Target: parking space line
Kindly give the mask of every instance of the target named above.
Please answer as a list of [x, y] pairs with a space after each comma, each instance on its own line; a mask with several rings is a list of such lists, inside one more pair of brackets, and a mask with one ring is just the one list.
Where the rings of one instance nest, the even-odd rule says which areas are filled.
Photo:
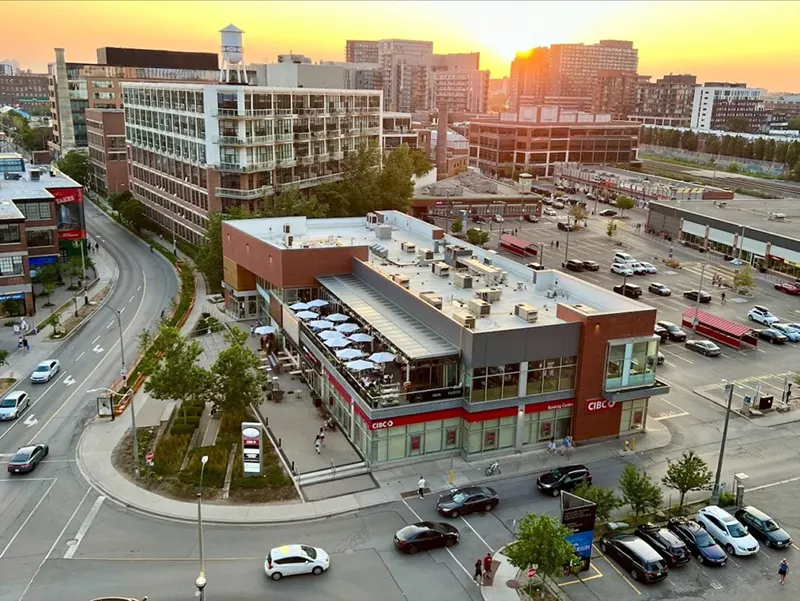
[[585, 578], [581, 578], [576, 575], [574, 580], [570, 580], [565, 582], [557, 583], [558, 587], [568, 586], [574, 584], [583, 583], [603, 577], [603, 574], [595, 565], [593, 561], [590, 565], [590, 569], [594, 570], [596, 574], [589, 576]]
[[608, 565], [640, 596], [642, 595], [641, 591], [614, 565], [610, 559], [609, 559], [593, 544], [592, 546], [596, 551], [601, 558], [605, 560]]
[[795, 482], [800, 480], [800, 476], [788, 479], [762, 485], [755, 487], [748, 487], [746, 492], [752, 492], [760, 490], [768, 489], [773, 487], [787, 484]]
[[[445, 547], [444, 549], [461, 568], [470, 580], [473, 580], [472, 574], [470, 572], [455, 556], [449, 548]], [[413, 510], [406, 500], [407, 499], [402, 499], [403, 504], [407, 507], [412, 514], [420, 521], [424, 521], [415, 510]]]
[[676, 358], [686, 362], [690, 364], [694, 364], [694, 361], [687, 359], [672, 351], [670, 351], [661, 347], [662, 352], [666, 353]]
[[57, 481], [57, 479], [53, 479], [50, 485], [23, 522], [14, 534], [6, 546], [0, 554], [0, 559], [3, 558], [10, 547], [30, 520], [35, 512], [43, 502]]
[[663, 414], [657, 417], [651, 418], [655, 421], [662, 421], [690, 415], [689, 412], [684, 411], [680, 413], [669, 413]]
[[483, 543], [487, 547], [490, 552], [494, 553], [494, 550], [487, 542], [477, 531], [462, 515], [460, 518], [467, 526]]

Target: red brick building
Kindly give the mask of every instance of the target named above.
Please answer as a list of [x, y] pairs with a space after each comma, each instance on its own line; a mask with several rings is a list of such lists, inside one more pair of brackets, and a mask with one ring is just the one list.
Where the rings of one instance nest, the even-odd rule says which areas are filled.
[[89, 154], [92, 166], [93, 188], [105, 194], [112, 194], [128, 190], [128, 174], [124, 111], [120, 109], [86, 109], [86, 124], [88, 140]]

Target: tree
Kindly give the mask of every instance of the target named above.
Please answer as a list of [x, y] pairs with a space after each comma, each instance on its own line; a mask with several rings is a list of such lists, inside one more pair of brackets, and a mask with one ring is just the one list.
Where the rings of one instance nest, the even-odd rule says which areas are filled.
[[278, 195], [264, 199], [260, 209], [255, 216], [260, 217], [276, 217], [305, 216], [309, 218], [321, 218], [327, 215], [327, 206], [319, 203], [315, 195], [302, 193], [298, 187], [283, 188]]
[[458, 218], [453, 221], [453, 222], [450, 227], [451, 231], [454, 235], [458, 235], [462, 232], [463, 228], [463, 224], [462, 219]]
[[468, 243], [481, 247], [487, 243], [489, 239], [489, 233], [485, 231], [476, 228], [472, 228], [466, 231], [466, 238]]
[[521, 570], [525, 571], [537, 565], [537, 572], [543, 580], [547, 578], [553, 579], [564, 574], [565, 567], [570, 565], [578, 560], [574, 546], [565, 538], [573, 534], [572, 530], [566, 527], [556, 518], [546, 515], [537, 515], [529, 513], [520, 521], [517, 539], [505, 547], [504, 552], [512, 565]]
[[427, 157], [423, 151], [419, 149], [411, 149], [409, 155], [412, 161], [413, 175], [418, 178], [419, 178], [430, 172], [433, 168], [433, 164]]
[[204, 276], [211, 287], [217, 290], [223, 280], [223, 256], [221, 226], [223, 219], [222, 215], [212, 211], [208, 216], [208, 220], [203, 240], [199, 248], [195, 258], [195, 263]]
[[114, 193], [108, 196], [108, 201], [110, 208], [119, 214], [126, 203], [133, 199], [133, 195], [128, 191], [124, 191], [120, 192]]
[[37, 269], [36, 278], [43, 286], [43, 293], [46, 295], [47, 299], [45, 306], [54, 306], [50, 301], [50, 296], [55, 289], [60, 277], [57, 265], [49, 264]]
[[337, 199], [340, 204], [333, 213], [338, 216], [364, 215], [374, 209], [375, 200], [378, 196], [377, 183], [377, 172], [380, 156], [380, 150], [377, 143], [361, 144], [357, 151], [349, 153], [344, 162], [343, 179], [337, 186]]
[[147, 218], [144, 205], [138, 199], [131, 198], [120, 207], [119, 214], [120, 218], [124, 223], [137, 232], [140, 232], [147, 224]]
[[615, 202], [617, 208], [620, 209], [620, 216], [622, 216], [625, 210], [632, 209], [635, 205], [634, 199], [625, 195], [621, 195], [617, 197]]
[[755, 286], [752, 268], [744, 263], [734, 275], [733, 278], [734, 287], [735, 291], [750, 292]]
[[585, 206], [581, 204], [576, 204], [570, 208], [569, 213], [573, 218], [577, 224], [578, 221], [586, 221], [588, 214], [587, 210]]
[[797, 118], [792, 118], [788, 120], [788, 129], [791, 130], [800, 130], [800, 117], [795, 117]]
[[225, 334], [226, 340], [230, 346], [219, 354], [211, 369], [211, 378], [208, 390], [223, 412], [229, 412], [235, 414], [246, 410], [250, 404], [259, 402], [262, 397], [261, 387], [263, 380], [263, 373], [260, 369], [260, 361], [256, 355], [244, 345], [247, 339], [247, 334], [238, 328], [234, 328]]
[[62, 159], [57, 162], [56, 166], [60, 171], [83, 186], [87, 186], [90, 180], [91, 174], [91, 164], [88, 155], [79, 151], [71, 151], [65, 155]]
[[727, 130], [734, 132], [746, 133], [749, 132], [749, 123], [747, 119], [743, 117], [733, 117], [728, 120], [727, 125]]
[[691, 491], [711, 490], [713, 476], [706, 462], [692, 451], [683, 453], [680, 459], [676, 461], [668, 460], [667, 474], [662, 478], [662, 483], [669, 488], [676, 489], [680, 493], [679, 509], [683, 507], [686, 494]]
[[412, 177], [414, 173], [414, 163], [410, 155], [410, 150], [407, 144], [402, 144], [390, 152], [383, 162], [383, 166], [377, 178], [378, 198], [376, 209], [383, 210], [394, 210], [406, 212], [410, 206], [414, 190], [414, 183]]
[[56, 312], [51, 315], [49, 319], [53, 327], [53, 336], [58, 335], [59, 331], [58, 330], [61, 320], [61, 314]]
[[601, 523], [605, 523], [610, 522], [611, 513], [622, 506], [622, 501], [616, 494], [613, 489], [590, 485], [588, 482], [584, 481], [572, 492], [577, 496], [596, 504], [596, 519]]
[[617, 232], [617, 225], [616, 223], [613, 219], [608, 222], [606, 230], [606, 233], [609, 239], [613, 238], [616, 234]]
[[640, 515], [659, 508], [662, 503], [662, 491], [643, 470], [639, 470], [634, 466], [629, 464], [625, 466], [619, 481], [619, 488], [622, 495], [622, 499], [625, 504], [629, 505], [633, 513], [634, 526]]
[[83, 263], [80, 257], [74, 256], [69, 258], [68, 262], [65, 265], [65, 269], [66, 275], [70, 276], [70, 288], [74, 288], [74, 281], [76, 277], [81, 277], [83, 274]]

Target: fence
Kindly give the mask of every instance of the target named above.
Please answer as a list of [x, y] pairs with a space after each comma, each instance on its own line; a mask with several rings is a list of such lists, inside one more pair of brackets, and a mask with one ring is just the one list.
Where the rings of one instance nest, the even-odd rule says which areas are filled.
[[687, 161], [702, 165], [713, 165], [721, 170], [725, 170], [732, 164], [736, 164], [741, 171], [781, 177], [785, 172], [785, 165], [779, 163], [729, 156], [718, 155], [663, 146], [658, 146], [643, 144], [640, 147], [640, 154], [646, 154]]

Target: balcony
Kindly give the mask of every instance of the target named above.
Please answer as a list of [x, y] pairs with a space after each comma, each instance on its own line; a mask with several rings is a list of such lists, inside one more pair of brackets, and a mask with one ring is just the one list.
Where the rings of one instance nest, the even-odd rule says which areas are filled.
[[313, 164], [314, 161], [314, 157], [310, 156], [300, 156], [302, 157], [298, 157], [300, 165], [309, 165]]
[[346, 108], [342, 107], [334, 107], [330, 109], [330, 114], [335, 115], [342, 115], [346, 114], [347, 110]]
[[280, 168], [289, 168], [297, 166], [297, 160], [294, 158], [286, 158], [284, 159], [279, 159], [276, 165]]
[[328, 153], [319, 153], [321, 154], [317, 154], [315, 158], [319, 162], [326, 162], [331, 159], [330, 158], [330, 154]]
[[376, 135], [380, 133], [380, 128], [378, 127], [369, 127], [361, 130], [362, 135]]
[[639, 387], [631, 387], [623, 389], [612, 390], [608, 390], [603, 387], [602, 393], [602, 397], [610, 402], [618, 403], [641, 398], [664, 395], [670, 393], [670, 385], [656, 378], [652, 384], [644, 384]]
[[275, 169], [275, 161], [263, 161], [265, 162], [250, 163], [245, 165], [241, 165], [232, 163], [220, 163], [219, 170], [225, 172], [246, 173], [271, 170]]
[[337, 138], [342, 136], [342, 132], [340, 130], [336, 129], [329, 129], [327, 130], [326, 131], [326, 137], [329, 138]]
[[275, 135], [275, 138], [277, 142], [290, 142], [294, 140], [294, 134], [292, 133], [280, 133]]
[[316, 130], [312, 131], [312, 135], [316, 138], [324, 138], [328, 135], [327, 134], [326, 130], [322, 129], [323, 130]]
[[275, 116], [288, 116], [292, 117], [292, 116], [296, 117], [297, 115], [294, 114], [293, 109], [289, 108], [275, 108], [274, 111]]
[[331, 159], [334, 160], [343, 160], [344, 158], [344, 152], [338, 151], [336, 152], [331, 153]]
[[230, 146], [247, 146], [264, 145], [274, 143], [275, 139], [275, 135], [264, 135], [262, 136], [245, 137], [233, 136], [220, 136], [213, 139], [215, 144]]
[[298, 109], [298, 113], [301, 115], [318, 116], [323, 116], [329, 113], [327, 108], [321, 107], [307, 107]]
[[297, 187], [301, 188], [301, 189], [318, 185], [331, 182], [338, 181], [342, 178], [342, 174], [339, 173], [335, 174], [331, 174], [313, 177], [306, 179], [297, 179], [293, 180], [297, 183]]
[[272, 109], [248, 109], [241, 111], [236, 108], [218, 108], [211, 114], [218, 117], [223, 117], [246, 118], [250, 119], [255, 118], [266, 118], [273, 117], [276, 112]]
[[311, 134], [310, 132], [306, 131], [304, 132], [295, 132], [295, 139], [298, 141], [306, 141], [310, 140]]
[[215, 191], [216, 196], [220, 198], [230, 198], [242, 200], [254, 200], [271, 195], [274, 191], [273, 186], [264, 186], [260, 188], [245, 190], [229, 188], [216, 188]]

